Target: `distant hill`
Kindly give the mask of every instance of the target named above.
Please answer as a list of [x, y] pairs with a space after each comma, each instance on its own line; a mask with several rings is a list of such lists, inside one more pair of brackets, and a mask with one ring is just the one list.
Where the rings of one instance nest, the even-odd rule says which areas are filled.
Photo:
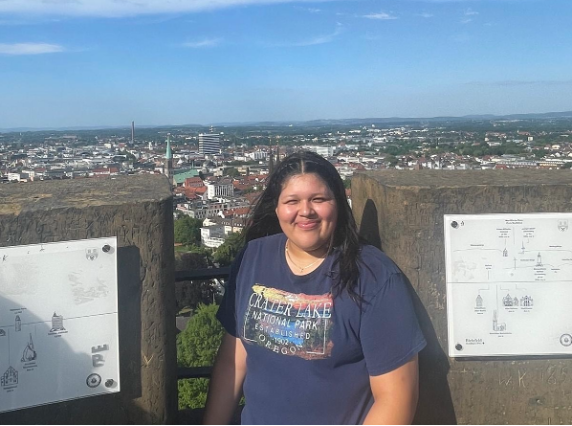
[[290, 125], [295, 126], [310, 127], [334, 125], [340, 125], [344, 126], [351, 125], [392, 124], [423, 123], [455, 122], [478, 121], [529, 120], [564, 119], [572, 118], [572, 111], [558, 112], [502, 115], [494, 115], [490, 114], [482, 115], [448, 116], [417, 118], [396, 117], [382, 118], [373, 118], [329, 119], [322, 119], [306, 121], [276, 121], [233, 123], [227, 122], [212, 123], [215, 126], [256, 126], [269, 127], [274, 126], [281, 127]]
[[[205, 124], [153, 125], [136, 125], [136, 129], [165, 128], [204, 128], [210, 125], [221, 127], [309, 127], [336, 126], [361, 126], [374, 124], [379, 125], [401, 125], [419, 123], [427, 124], [446, 123], [454, 123], [488, 121], [505, 121], [550, 120], [572, 119], [572, 111], [559, 112], [535, 113], [523, 114], [495, 115], [487, 114], [481, 115], [449, 116], [418, 118], [395, 117], [381, 118], [322, 119], [305, 121], [273, 121], [251, 122], [220, 122]], [[13, 132], [56, 131], [64, 131], [130, 129], [130, 125], [123, 126], [83, 126], [34, 128], [30, 127], [8, 128], [0, 128], [0, 132], [6, 133]]]
[[[36, 128], [32, 127], [0, 128], [0, 132], [8, 133], [11, 132], [24, 132], [47, 131], [74, 131], [97, 130], [120, 130], [131, 129], [131, 125], [117, 126], [81, 126], [59, 127], [40, 127]], [[135, 129], [152, 129], [180, 127], [205, 127], [205, 126], [196, 124], [180, 125], [139, 125], [135, 124]]]

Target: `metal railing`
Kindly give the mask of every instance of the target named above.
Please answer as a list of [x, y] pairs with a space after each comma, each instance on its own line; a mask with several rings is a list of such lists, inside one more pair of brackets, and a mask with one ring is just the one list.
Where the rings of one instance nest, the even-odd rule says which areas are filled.
[[219, 268], [208, 268], [196, 269], [180, 271], [175, 271], [175, 281], [178, 282], [192, 280], [202, 280], [214, 278], [226, 278], [230, 273], [230, 267], [221, 267]]
[[[198, 269], [179, 271], [175, 271], [175, 281], [178, 282], [196, 280], [205, 280], [217, 278], [227, 278], [230, 273], [230, 267], [222, 267], [220, 268], [208, 268]], [[211, 378], [212, 370], [212, 366], [207, 366], [205, 367], [178, 367], [177, 372], [177, 379]]]

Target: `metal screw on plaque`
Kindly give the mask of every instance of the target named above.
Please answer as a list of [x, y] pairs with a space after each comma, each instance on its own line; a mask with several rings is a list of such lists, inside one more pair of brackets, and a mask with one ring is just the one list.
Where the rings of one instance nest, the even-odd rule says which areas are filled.
[[455, 349], [459, 351], [461, 351], [463, 348], [464, 347], [460, 344], [456, 344]]
[[458, 222], [454, 221], [452, 221], [451, 224], [452, 227], [456, 229], [456, 227], [457, 229], [459, 225]]
[[108, 253], [111, 249], [110, 245], [107, 245], [107, 244], [103, 246], [102, 249], [103, 252]]
[[112, 379], [108, 379], [107, 381], [106, 379], [105, 386], [108, 388], [112, 387], [114, 383], [114, 380]]

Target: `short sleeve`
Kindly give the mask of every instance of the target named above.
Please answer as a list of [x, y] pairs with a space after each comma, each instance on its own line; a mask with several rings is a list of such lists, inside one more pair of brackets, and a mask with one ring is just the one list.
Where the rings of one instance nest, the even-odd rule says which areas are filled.
[[391, 273], [379, 292], [371, 299], [364, 302], [360, 328], [360, 339], [369, 375], [374, 376], [389, 372], [403, 365], [422, 349], [427, 344], [419, 326], [407, 284], [401, 273]]
[[228, 280], [225, 287], [225, 292], [216, 316], [219, 321], [225, 330], [234, 337], [238, 337], [236, 326], [236, 286], [238, 273], [240, 269], [246, 246], [236, 257], [231, 266]]

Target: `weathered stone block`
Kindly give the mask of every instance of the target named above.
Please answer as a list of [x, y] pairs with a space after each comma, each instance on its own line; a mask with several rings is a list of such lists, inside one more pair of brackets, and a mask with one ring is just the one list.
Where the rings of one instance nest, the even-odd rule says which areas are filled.
[[415, 291], [416, 308], [429, 345], [420, 355], [421, 385], [419, 407], [416, 422], [426, 424], [568, 424], [572, 422], [572, 359], [565, 357], [520, 357], [468, 359], [451, 359], [446, 354], [447, 340], [446, 290], [443, 214], [572, 212], [572, 173], [568, 171], [509, 170], [499, 171], [423, 171], [382, 171], [356, 174], [352, 180], [352, 199], [354, 212], [361, 234], [389, 255], [405, 273]]
[[172, 197], [167, 180], [164, 176], [143, 175], [101, 179], [70, 180], [4, 185], [0, 185], [0, 247], [112, 236], [116, 236], [118, 243], [118, 286], [121, 393], [92, 397], [0, 414], [0, 424], [48, 423], [71, 424], [150, 424], [173, 423], [177, 414], [174, 273], [174, 243]]

